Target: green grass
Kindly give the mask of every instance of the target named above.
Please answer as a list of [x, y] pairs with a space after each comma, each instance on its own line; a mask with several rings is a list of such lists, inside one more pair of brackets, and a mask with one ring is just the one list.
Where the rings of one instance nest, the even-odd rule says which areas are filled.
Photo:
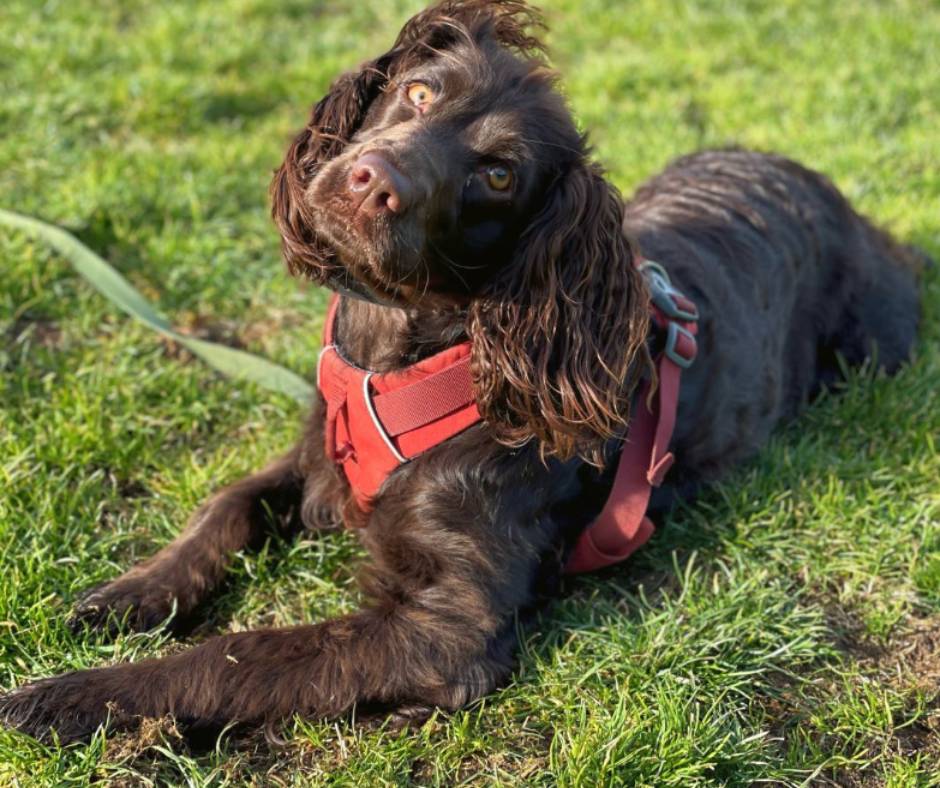
[[[777, 436], [758, 459], [673, 517], [634, 561], [607, 576], [578, 579], [528, 636], [512, 685], [467, 711], [437, 717], [421, 730], [399, 733], [359, 721], [288, 723], [276, 748], [253, 736], [188, 747], [166, 726], [66, 748], [46, 747], [11, 732], [0, 732], [0, 785], [143, 784], [303, 784], [746, 785], [756, 782], [903, 786], [940, 784], [940, 454], [940, 271], [924, 280], [925, 324], [914, 364], [891, 381], [864, 371]], [[325, 294], [287, 279], [267, 212], [266, 184], [289, 138], [335, 74], [384, 48], [418, 2], [295, 0], [203, 0], [163, 4], [132, 0], [8, 0], [0, 11], [0, 204], [70, 228], [160, 304], [176, 325], [226, 338], [312, 377]], [[170, 651], [181, 646], [162, 633], [107, 640], [72, 636], [63, 625], [69, 602], [80, 589], [116, 574], [167, 541], [210, 490], [255, 468], [297, 438], [302, 412], [290, 399], [220, 377], [114, 311], [60, 260], [19, 234], [0, 235], [0, 688], [59, 671]], [[837, 2], [780, 0], [609, 3], [603, 0], [544, 2], [553, 30], [549, 39], [573, 106], [618, 185], [626, 192], [677, 155], [704, 146], [736, 143], [784, 152], [830, 174], [861, 208], [940, 259], [940, 8], [934, 0]], [[238, 557], [234, 577], [191, 640], [229, 629], [296, 623], [353, 609], [355, 541], [346, 534], [270, 545], [262, 554]]]

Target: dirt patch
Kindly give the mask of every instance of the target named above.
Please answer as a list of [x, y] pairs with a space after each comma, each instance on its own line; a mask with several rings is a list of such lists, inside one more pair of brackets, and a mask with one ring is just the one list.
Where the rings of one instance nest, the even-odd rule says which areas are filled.
[[[866, 673], [879, 678], [900, 689], [918, 688], [937, 693], [940, 689], [940, 615], [910, 619], [904, 628], [895, 633], [886, 641], [877, 640], [868, 635], [864, 625], [860, 618], [850, 610], [834, 607], [827, 610], [827, 619], [836, 635], [836, 647], [843, 653], [858, 663]], [[940, 702], [940, 694], [933, 701]]]
[[[893, 730], [887, 745], [891, 752], [905, 758], [913, 758], [919, 755], [940, 769], [940, 616], [912, 619], [902, 631], [893, 636], [885, 643], [878, 643], [862, 637], [848, 644], [848, 653], [853, 655], [866, 676], [909, 696], [919, 695], [928, 698], [925, 708], [916, 708], [914, 697], [898, 717], [912, 721], [900, 725]], [[848, 786], [875, 786], [883, 784], [880, 779], [863, 774], [856, 775], [848, 774], [840, 784]], [[878, 747], [885, 747], [884, 743], [872, 742], [872, 755], [876, 756]]]
[[105, 749], [105, 760], [112, 762], [122, 762], [139, 757], [152, 748], [159, 745], [164, 745], [170, 742], [182, 742], [183, 737], [171, 716], [158, 719], [144, 719], [137, 730], [132, 733], [123, 733], [110, 738]]
[[[825, 606], [833, 648], [846, 659], [850, 670], [843, 673], [824, 668], [819, 673], [796, 677], [778, 677], [775, 690], [759, 702], [767, 715], [770, 734], [785, 751], [787, 739], [795, 735], [814, 738], [820, 751], [825, 753], [848, 752], [865, 765], [826, 770], [810, 784], [851, 788], [872, 788], [885, 785], [884, 766], [894, 758], [909, 759], [922, 757], [922, 768], [930, 764], [940, 768], [940, 616], [913, 618], [884, 641], [871, 637], [857, 612], [835, 604]], [[901, 707], [892, 709], [891, 718], [894, 727], [886, 731], [836, 724], [833, 730], [819, 727], [826, 724], [826, 706], [847, 690], [842, 683], [847, 677], [860, 693], [872, 688], [890, 690], [893, 697], [901, 699]]]
[[917, 620], [914, 628], [897, 639], [893, 647], [881, 655], [881, 662], [892, 661], [909, 666], [918, 684], [925, 687], [936, 688], [940, 679], [940, 616]]
[[341, 725], [335, 726], [335, 734], [316, 747], [302, 738], [292, 736], [290, 723], [260, 727], [237, 727], [224, 733], [220, 730], [203, 731], [181, 730], [170, 717], [159, 719], [144, 719], [136, 730], [112, 735], [107, 744], [100, 776], [109, 785], [127, 787], [153, 783], [160, 785], [166, 784], [170, 775], [178, 779], [178, 773], [168, 773], [165, 751], [169, 750], [202, 762], [221, 745], [226, 752], [218, 768], [218, 777], [228, 784], [287, 786], [296, 785], [298, 780], [327, 779], [350, 758], [356, 756], [360, 750], [358, 734]]
[[240, 337], [247, 345], [263, 345], [272, 337], [282, 332], [296, 327], [308, 322], [308, 318], [294, 311], [279, 309], [270, 309], [263, 319], [252, 322], [241, 331]]
[[[218, 776], [234, 784], [284, 786], [317, 781], [328, 782], [348, 761], [362, 756], [362, 735], [381, 729], [394, 731], [387, 718], [376, 715], [351, 726], [347, 723], [334, 723], [331, 733], [314, 745], [293, 729], [292, 723], [233, 729], [224, 734], [223, 746], [225, 753], [220, 763]], [[137, 731], [112, 736], [108, 742], [100, 776], [108, 785], [137, 786], [145, 780], [164, 785], [168, 777], [165, 749], [201, 760], [217, 749], [219, 732], [199, 734], [180, 730], [168, 716], [158, 720], [145, 720]], [[490, 783], [494, 774], [507, 773], [523, 780], [534, 779], [547, 769], [551, 735], [532, 731], [532, 738], [537, 740], [537, 751], [520, 758], [482, 751], [467, 755], [455, 766], [457, 774], [455, 783], [471, 785]], [[440, 777], [432, 765], [421, 757], [408, 764], [410, 785], [434, 785]], [[445, 733], [442, 720], [428, 722], [431, 738]]]
[[[523, 782], [535, 779], [546, 772], [548, 768], [548, 756], [530, 756], [520, 760], [510, 758], [503, 753], [495, 753], [488, 755], [472, 756], [462, 760], [457, 769], [453, 784], [471, 786], [476, 785], [491, 784], [495, 776], [503, 774], [511, 774], [515, 779]], [[412, 765], [410, 776], [412, 783], [420, 786], [437, 784], [439, 777], [434, 767], [423, 759], [416, 759]]]
[[57, 349], [62, 345], [63, 333], [57, 321], [47, 318], [31, 315], [27, 313], [16, 318], [8, 327], [5, 332], [8, 341], [12, 344], [22, 344], [27, 343], [47, 349]]

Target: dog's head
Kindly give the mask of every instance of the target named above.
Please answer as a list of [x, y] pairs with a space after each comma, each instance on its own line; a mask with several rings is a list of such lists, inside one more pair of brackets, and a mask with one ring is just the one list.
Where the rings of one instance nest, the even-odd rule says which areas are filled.
[[555, 77], [541, 58], [542, 44], [529, 32], [541, 24], [534, 11], [518, 0], [446, 0], [409, 20], [388, 52], [336, 81], [291, 146], [272, 186], [274, 216], [282, 235], [284, 252], [290, 271], [375, 301], [413, 308], [452, 306], [467, 311], [467, 329], [473, 341], [473, 374], [480, 411], [504, 442], [517, 445], [536, 436], [546, 454], [599, 460], [602, 443], [621, 431], [628, 418], [630, 394], [649, 361], [645, 348], [647, 321], [645, 288], [633, 267], [633, 249], [621, 231], [622, 205], [618, 193], [604, 180], [555, 85]]

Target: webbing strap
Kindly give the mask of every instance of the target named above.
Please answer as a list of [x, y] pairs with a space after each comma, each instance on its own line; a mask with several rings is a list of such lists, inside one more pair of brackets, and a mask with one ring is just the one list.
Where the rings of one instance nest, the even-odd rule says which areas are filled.
[[667, 334], [667, 344], [656, 362], [658, 386], [651, 409], [650, 404], [650, 382], [645, 383], [639, 392], [637, 413], [631, 419], [610, 494], [600, 514], [581, 534], [564, 569], [566, 575], [592, 571], [623, 561], [649, 540], [655, 529], [646, 514], [653, 487], [660, 485], [675, 459], [668, 447], [675, 427], [682, 370], [693, 362], [697, 352], [695, 337], [698, 315], [696, 305], [672, 287], [663, 270], [664, 282], [657, 282], [660, 295], [652, 310], [653, 322]]
[[389, 436], [394, 437], [429, 424], [475, 401], [470, 370], [470, 357], [468, 356], [449, 367], [411, 384], [373, 397], [373, 405], [378, 417]]
[[[423, 376], [411, 382], [401, 373], [379, 374], [355, 367], [340, 356], [334, 343], [335, 325], [340, 298], [335, 293], [330, 302], [324, 329], [324, 346], [318, 366], [318, 385], [327, 403], [327, 433], [331, 432], [341, 408], [348, 406], [347, 387], [361, 385], [363, 397], [357, 397], [353, 407], [364, 407], [376, 431], [400, 463], [407, 461], [392, 439], [429, 427], [418, 439], [410, 441], [406, 456], [411, 458], [456, 434], [480, 419], [475, 404], [469, 354], [462, 357], [454, 353], [456, 346], [421, 362], [417, 367], [424, 366]], [[475, 417], [469, 421], [460, 413], [471, 408]], [[324, 359], [332, 359], [324, 376]], [[465, 343], [464, 352], [469, 353], [469, 343]], [[427, 371], [439, 367], [435, 372]]]
[[640, 412], [634, 415], [618, 463], [615, 479], [608, 498], [600, 514], [582, 533], [564, 569], [566, 574], [588, 572], [623, 561], [648, 540], [654, 529], [646, 514], [652, 488], [648, 475], [654, 463], [658, 421], [655, 411], [660, 411], [662, 396], [658, 396], [653, 412], [648, 409], [649, 384], [644, 384], [638, 399]]

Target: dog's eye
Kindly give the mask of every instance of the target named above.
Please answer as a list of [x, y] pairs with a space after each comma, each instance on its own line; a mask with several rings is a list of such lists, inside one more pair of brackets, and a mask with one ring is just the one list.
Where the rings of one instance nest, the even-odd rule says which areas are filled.
[[509, 189], [513, 181], [513, 176], [511, 170], [502, 165], [494, 165], [487, 168], [486, 173], [487, 181], [490, 187], [497, 191], [505, 191]]
[[410, 85], [407, 89], [406, 93], [408, 98], [420, 111], [425, 112], [433, 103], [436, 97], [435, 93], [431, 87], [424, 83], [417, 82]]

